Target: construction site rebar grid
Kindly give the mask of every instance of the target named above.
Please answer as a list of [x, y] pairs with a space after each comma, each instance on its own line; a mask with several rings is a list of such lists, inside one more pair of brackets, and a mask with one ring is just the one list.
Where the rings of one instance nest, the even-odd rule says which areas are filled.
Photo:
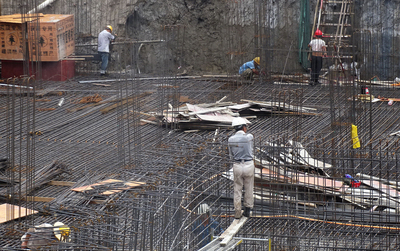
[[[193, 228], [200, 219], [196, 209], [205, 202], [210, 206], [213, 217], [225, 231], [234, 219], [232, 171], [226, 142], [233, 133], [231, 126], [192, 118], [187, 113], [187, 104], [228, 110], [239, 104], [258, 104], [236, 112], [252, 121], [249, 130], [254, 136], [256, 172], [254, 193], [255, 203], [251, 217], [235, 236], [243, 242], [233, 250], [270, 250], [269, 241], [273, 250], [397, 250], [399, 245], [399, 142], [397, 100], [400, 91], [393, 79], [398, 69], [381, 61], [398, 62], [397, 48], [381, 50], [375, 36], [368, 30], [357, 28], [351, 17], [357, 9], [355, 4], [340, 6], [354, 1], [338, 1], [325, 4], [319, 24], [329, 27], [329, 23], [336, 22], [342, 26], [323, 30], [325, 34], [335, 34], [328, 44], [328, 53], [321, 76], [321, 85], [310, 87], [308, 71], [294, 72], [288, 70], [288, 61], [307, 52], [291, 43], [279, 45], [269, 38], [283, 34], [276, 27], [281, 21], [277, 12], [289, 11], [270, 1], [239, 1], [224, 1], [227, 12], [221, 22], [227, 25], [221, 44], [227, 60], [225, 76], [183, 74], [185, 50], [191, 42], [185, 39], [188, 32], [187, 25], [173, 24], [163, 26], [157, 40], [135, 37], [135, 32], [115, 44], [111, 62], [110, 76], [105, 80], [97, 76], [98, 62], [91, 60], [77, 63], [77, 77], [63, 82], [44, 81], [28, 75], [33, 63], [25, 59], [26, 76], [7, 79], [0, 88], [0, 200], [6, 216], [0, 226], [0, 248], [6, 250], [19, 250], [23, 234], [34, 227], [42, 231], [46, 245], [37, 248], [45, 250], [199, 250], [202, 238]], [[64, 4], [63, 11], [75, 14], [77, 52], [87, 55], [96, 53], [97, 24], [91, 18], [91, 9], [97, 2], [79, 2]], [[240, 63], [260, 55], [264, 74], [252, 81], [244, 80], [236, 74]], [[157, 48], [159, 65], [150, 70], [143, 55], [145, 46]], [[6, 8], [24, 15], [41, 3], [32, 0], [18, 6], [16, 0]], [[69, 227], [68, 235], [61, 241], [53, 236], [55, 222], [61, 222]], [[301, 10], [318, 9], [320, 1], [301, 2]], [[336, 19], [331, 12], [338, 7], [349, 16]], [[115, 21], [115, 14], [105, 14], [104, 21]], [[357, 137], [352, 136], [352, 125], [357, 126]], [[383, 23], [395, 34], [396, 26]], [[38, 53], [36, 65], [40, 68], [41, 61]], [[139, 18], [133, 14], [131, 23]]]

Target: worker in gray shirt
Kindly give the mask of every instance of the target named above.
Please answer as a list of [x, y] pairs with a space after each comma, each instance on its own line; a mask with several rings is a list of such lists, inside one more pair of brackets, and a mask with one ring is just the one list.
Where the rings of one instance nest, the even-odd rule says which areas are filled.
[[253, 151], [253, 135], [247, 132], [247, 120], [241, 117], [233, 118], [232, 125], [236, 131], [236, 133], [228, 139], [228, 145], [230, 157], [233, 161], [234, 187], [234, 198], [235, 218], [240, 219], [242, 215], [242, 209], [241, 205], [242, 191], [243, 185], [245, 190], [244, 199], [244, 208], [243, 216], [250, 217], [250, 212], [253, 207], [254, 201], [253, 193], [254, 183], [254, 170], [255, 170], [253, 158], [254, 158]]
[[115, 37], [112, 33], [112, 26], [108, 25], [105, 30], [104, 30], [99, 34], [98, 39], [98, 53], [100, 54], [101, 60], [100, 75], [102, 76], [106, 75], [106, 71], [108, 64], [109, 55], [110, 49], [110, 44], [115, 38]]

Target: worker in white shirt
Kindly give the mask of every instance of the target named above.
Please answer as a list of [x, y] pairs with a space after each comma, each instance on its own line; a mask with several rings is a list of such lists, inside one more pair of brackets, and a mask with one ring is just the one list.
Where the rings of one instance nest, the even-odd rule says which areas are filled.
[[245, 190], [244, 199], [244, 209], [243, 216], [250, 217], [250, 212], [253, 207], [254, 203], [253, 191], [254, 185], [254, 174], [255, 168], [253, 158], [254, 158], [253, 151], [253, 135], [247, 132], [247, 124], [248, 122], [245, 118], [237, 117], [232, 120], [232, 125], [236, 131], [236, 133], [228, 139], [228, 144], [230, 156], [233, 161], [234, 187], [234, 198], [235, 218], [240, 219], [242, 215], [242, 207], [241, 202], [243, 186]]
[[101, 60], [100, 75], [105, 77], [108, 64], [110, 49], [110, 43], [115, 40], [116, 36], [112, 35], [112, 31], [113, 29], [111, 25], [109, 25], [99, 34], [98, 39], [98, 53], [100, 54]]
[[323, 56], [326, 56], [326, 45], [324, 41], [322, 39], [322, 34], [321, 30], [317, 29], [314, 34], [315, 39], [311, 40], [309, 44], [307, 46], [312, 48], [311, 57], [311, 80], [309, 84], [313, 86], [320, 84], [319, 79], [319, 75], [322, 68], [323, 58]]

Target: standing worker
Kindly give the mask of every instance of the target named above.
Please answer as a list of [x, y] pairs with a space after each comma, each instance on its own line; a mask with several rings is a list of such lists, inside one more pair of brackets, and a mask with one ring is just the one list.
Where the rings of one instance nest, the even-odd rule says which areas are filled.
[[242, 192], [243, 185], [245, 190], [244, 199], [244, 205], [245, 207], [243, 215], [246, 217], [250, 217], [250, 212], [253, 207], [254, 201], [253, 193], [254, 183], [254, 173], [255, 169], [253, 159], [254, 158], [253, 151], [253, 135], [247, 132], [247, 124], [248, 122], [245, 118], [237, 117], [232, 120], [232, 125], [236, 131], [236, 133], [228, 139], [228, 144], [230, 157], [234, 161], [233, 165], [234, 183], [234, 197], [235, 219], [240, 219], [242, 215], [242, 208], [241, 204]]
[[244, 79], [248, 79], [253, 80], [254, 78], [254, 74], [259, 75], [260, 73], [260, 57], [256, 57], [251, 61], [247, 62], [242, 65], [239, 70], [239, 73]]
[[205, 246], [210, 242], [211, 242], [214, 236], [214, 234], [216, 235], [220, 235], [223, 231], [218, 221], [216, 221], [213, 217], [212, 219], [210, 207], [206, 203], [202, 203], [197, 209], [197, 214], [199, 215], [199, 219], [196, 220], [193, 227], [193, 231], [197, 238], [198, 238], [197, 242], [199, 246], [199, 248], [201, 248]]
[[115, 36], [113, 35], [112, 34], [112, 27], [113, 26], [109, 25], [103, 31], [99, 33], [98, 40], [98, 52], [101, 58], [101, 62], [100, 73], [101, 77], [106, 75], [106, 71], [108, 64], [110, 48], [110, 43], [115, 40]]
[[327, 55], [326, 54], [326, 46], [325, 42], [321, 39], [323, 34], [322, 34], [321, 30], [317, 29], [314, 34], [315, 39], [311, 40], [309, 44], [308, 43], [308, 47], [311, 47], [312, 52], [311, 61], [311, 80], [309, 84], [313, 86], [319, 84], [320, 84], [319, 79], [319, 75], [322, 68], [322, 61], [323, 63], [322, 57]]

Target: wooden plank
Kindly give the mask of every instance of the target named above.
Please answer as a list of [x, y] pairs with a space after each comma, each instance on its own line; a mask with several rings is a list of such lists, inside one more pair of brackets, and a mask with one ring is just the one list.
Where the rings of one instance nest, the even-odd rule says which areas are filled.
[[218, 249], [219, 247], [219, 240], [220, 239], [216, 238], [214, 239], [209, 243], [205, 246], [198, 250], [199, 251], [214, 251]]
[[56, 198], [52, 197], [45, 197], [31, 196], [27, 196], [26, 199], [28, 201], [43, 202], [50, 202], [54, 200]]
[[380, 99], [376, 101], [380, 101], [387, 102], [391, 100], [395, 102], [396, 102], [400, 101], [400, 98], [387, 98], [381, 97], [377, 99]]
[[[271, 196], [268, 195], [268, 192], [264, 192], [266, 191], [264, 189], [263, 192], [257, 192], [256, 187], [255, 188], [254, 197], [255, 199], [264, 200], [272, 200], [272, 198], [274, 202], [282, 202], [286, 203], [287, 202], [295, 204], [303, 205], [308, 206], [313, 208], [317, 208], [317, 204], [323, 204], [323, 202], [318, 203], [313, 203], [305, 201], [299, 200], [293, 197], [281, 195], [279, 194]], [[262, 190], [258, 189], [259, 190], [261, 191]]]
[[377, 177], [364, 174], [360, 173], [357, 173], [355, 176], [360, 179], [366, 179], [364, 180], [370, 179], [379, 181], [384, 183], [389, 184], [393, 186], [398, 186], [400, 185], [400, 181], [389, 180]]
[[68, 186], [70, 187], [75, 185], [76, 183], [76, 182], [60, 181], [51, 181], [47, 184], [49, 185], [62, 186]]
[[[263, 177], [264, 179], [266, 176], [275, 180], [277, 180], [283, 182], [288, 182], [290, 183], [292, 181], [291, 178], [288, 177], [280, 174], [272, 170], [265, 166], [263, 166], [263, 168], [261, 170], [262, 176], [259, 178]], [[256, 174], [260, 172], [258, 168], [257, 168], [255, 172]]]
[[93, 187], [96, 186], [108, 184], [115, 183], [120, 183], [124, 181], [113, 179], [106, 179], [108, 180], [101, 181], [97, 183], [92, 184], [85, 186], [80, 187], [71, 189], [72, 191], [81, 192], [94, 189]]
[[221, 240], [220, 246], [226, 246], [233, 237], [233, 236], [237, 234], [237, 233], [244, 224], [248, 219], [247, 217], [243, 217], [240, 219], [235, 219], [229, 227], [224, 232], [219, 238]]
[[93, 85], [99, 86], [108, 87], [112, 85], [106, 84], [93, 83]]
[[388, 185], [382, 183], [382, 182], [375, 180], [361, 180], [362, 183], [369, 186], [374, 188], [378, 190], [395, 198], [399, 198], [399, 192]]
[[219, 77], [226, 78], [230, 76], [228, 75], [202, 75], [202, 77], [213, 77], [217, 78]]
[[0, 223], [4, 223], [5, 222], [23, 217], [34, 214], [36, 214], [39, 212], [38, 211], [18, 206], [6, 203], [0, 205]]
[[109, 195], [120, 192], [124, 190], [127, 190], [125, 189], [116, 189], [112, 190], [108, 190], [100, 194], [105, 195]]
[[88, 54], [90, 55], [75, 55], [73, 56], [79, 58], [82, 57], [92, 57], [93, 59], [94, 55], [92, 54]]
[[226, 246], [222, 247], [220, 246], [220, 242], [218, 238], [217, 238], [213, 240], [205, 246], [198, 250], [199, 251], [229, 251], [233, 250], [239, 245], [243, 242], [243, 240], [239, 238], [233, 238]]
[[65, 58], [61, 60], [72, 61], [83, 61], [86, 59], [84, 58]]
[[100, 200], [94, 199], [90, 201], [89, 204], [105, 204], [106, 202], [106, 200]]
[[299, 184], [307, 184], [312, 185], [316, 187], [316, 189], [323, 189], [321, 190], [328, 189], [328, 188], [334, 190], [339, 191], [344, 189], [342, 188], [347, 188], [342, 181], [340, 181], [323, 177], [315, 176], [304, 174], [297, 174], [292, 176], [292, 179], [296, 180]]
[[132, 181], [128, 181], [126, 182], [121, 180], [111, 179], [106, 179], [108, 180], [101, 181], [97, 183], [71, 189], [72, 191], [81, 192], [89, 191], [97, 188], [96, 187], [96, 186], [107, 185], [113, 184], [113, 189], [107, 190], [102, 192], [101, 194], [104, 195], [110, 195], [116, 193], [124, 191], [122, 190], [127, 190], [132, 188], [146, 184], [145, 182]]
[[157, 125], [159, 125], [159, 123], [157, 122], [144, 119], [140, 119], [140, 121], [145, 123], [146, 124], [147, 123]]

